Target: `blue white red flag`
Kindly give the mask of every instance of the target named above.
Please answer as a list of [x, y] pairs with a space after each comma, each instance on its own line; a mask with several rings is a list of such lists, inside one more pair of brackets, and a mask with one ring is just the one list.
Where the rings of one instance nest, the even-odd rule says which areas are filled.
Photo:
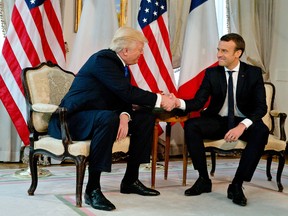
[[212, 66], [217, 64], [217, 49], [219, 37], [218, 36], [218, 32], [216, 14], [215, 4], [214, 0], [191, 0], [190, 12], [188, 18], [184, 41], [182, 57], [181, 64], [181, 68], [179, 80], [178, 97], [185, 99], [193, 98], [201, 83], [205, 73], [205, 69]]
[[12, 12], [11, 19], [3, 46], [0, 58], [0, 97], [11, 118], [14, 125], [21, 139], [25, 145], [29, 145], [29, 131], [27, 125], [27, 111], [25, 98], [21, 80], [21, 71], [26, 67], [33, 67], [38, 65], [42, 62], [50, 60], [54, 63], [58, 63], [61, 67], [65, 67], [65, 46], [62, 32], [61, 15], [59, 0], [16, 0]]

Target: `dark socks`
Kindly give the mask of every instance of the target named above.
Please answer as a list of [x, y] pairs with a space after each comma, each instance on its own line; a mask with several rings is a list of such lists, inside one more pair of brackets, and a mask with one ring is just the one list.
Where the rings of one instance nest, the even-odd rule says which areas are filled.
[[86, 187], [86, 191], [85, 192], [89, 194], [90, 193], [94, 190], [99, 189], [101, 189], [100, 183], [100, 179], [101, 173], [100, 171], [95, 171], [97, 172], [89, 172], [88, 178], [88, 182]]
[[139, 166], [141, 165], [138, 165], [132, 164], [128, 162], [127, 165], [126, 171], [122, 181], [126, 183], [127, 184], [131, 184], [133, 183], [138, 179], [139, 175]]
[[200, 172], [198, 169], [199, 175], [199, 177], [201, 177], [206, 180], [209, 180], [210, 179], [208, 174], [207, 170], [203, 171]]
[[236, 184], [242, 187], [243, 183], [243, 180], [241, 180], [235, 177], [232, 181], [232, 184], [236, 185], [234, 184]]

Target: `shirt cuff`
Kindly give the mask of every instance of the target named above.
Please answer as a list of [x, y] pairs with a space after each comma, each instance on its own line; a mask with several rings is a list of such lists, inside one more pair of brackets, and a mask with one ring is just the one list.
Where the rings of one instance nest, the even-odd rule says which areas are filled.
[[130, 114], [127, 112], [121, 112], [120, 116], [124, 114], [128, 116], [128, 120], [131, 121], [132, 121]]
[[242, 121], [240, 122], [243, 123], [245, 125], [246, 129], [249, 129], [247, 128], [253, 124], [253, 123], [250, 119], [246, 118]]
[[160, 93], [159, 95], [157, 92], [157, 99], [155, 104], [155, 108], [160, 108], [161, 106], [161, 102], [162, 98]]
[[180, 105], [179, 109], [184, 110], [186, 110], [186, 104], [184, 100], [183, 99], [179, 99], [180, 103]]

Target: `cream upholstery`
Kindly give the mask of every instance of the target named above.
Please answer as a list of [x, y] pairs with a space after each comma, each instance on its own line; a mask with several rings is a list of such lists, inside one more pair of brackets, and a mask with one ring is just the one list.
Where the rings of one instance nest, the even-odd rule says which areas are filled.
[[[286, 114], [273, 109], [273, 106], [275, 94], [275, 88], [273, 84], [269, 83], [265, 83], [266, 96], [266, 100], [268, 108], [267, 113], [263, 118], [264, 123], [269, 127], [270, 133], [267, 145], [265, 147], [265, 154], [268, 154], [267, 165], [267, 172], [268, 180], [271, 180], [272, 177], [270, 173], [271, 160], [273, 155], [277, 155], [279, 159], [278, 171], [277, 176], [277, 182], [279, 191], [283, 191], [283, 187], [281, 183], [281, 176], [284, 165], [285, 157], [285, 151], [287, 147], [286, 140], [286, 136], [284, 128], [285, 118], [286, 120]], [[230, 142], [232, 143], [227, 142], [223, 139], [219, 140], [204, 140], [204, 143], [206, 150], [212, 153], [212, 166], [211, 175], [214, 175], [216, 163], [215, 165], [215, 153], [219, 152], [223, 153], [228, 152], [240, 153], [246, 146], [246, 142], [239, 140], [235, 142]], [[278, 136], [274, 135], [274, 131], [275, 127], [273, 118], [279, 119], [279, 127], [280, 131]]]
[[[72, 141], [68, 129], [65, 118], [66, 118], [66, 112], [65, 108], [58, 107], [62, 99], [69, 89], [75, 77], [73, 73], [64, 70], [57, 65], [50, 62], [40, 64], [38, 67], [32, 68], [24, 68], [22, 75], [22, 80], [29, 110], [28, 122], [30, 133], [30, 143], [29, 162], [32, 179], [30, 188], [28, 190], [28, 195], [34, 195], [34, 191], [36, 190], [38, 180], [37, 171], [37, 159], [41, 154], [45, 154], [54, 159], [61, 160], [69, 159], [74, 161], [76, 166], [76, 205], [81, 208], [82, 202], [82, 189], [86, 166], [88, 160], [90, 145], [90, 140], [82, 141]], [[62, 140], [53, 138], [47, 135], [48, 126], [49, 120], [53, 112], [59, 113], [61, 126]], [[128, 136], [126, 139], [114, 143], [112, 152], [121, 151], [127, 154], [130, 140]]]

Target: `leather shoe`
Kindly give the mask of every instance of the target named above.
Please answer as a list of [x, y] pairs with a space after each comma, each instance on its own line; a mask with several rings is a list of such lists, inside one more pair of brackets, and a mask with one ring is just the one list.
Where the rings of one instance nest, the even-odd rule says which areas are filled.
[[233, 203], [237, 204], [241, 206], [246, 206], [247, 204], [247, 200], [243, 192], [242, 188], [243, 187], [237, 184], [230, 184], [227, 191], [227, 197], [230, 199], [232, 199]]
[[211, 192], [212, 188], [212, 183], [210, 179], [205, 179], [201, 177], [199, 177], [196, 181], [193, 186], [185, 191], [185, 195], [188, 196], [194, 196], [199, 195], [203, 193], [207, 193]]
[[137, 194], [144, 196], [154, 196], [161, 195], [159, 194], [161, 193], [156, 190], [148, 188], [142, 184], [139, 180], [137, 180], [132, 184], [125, 184], [122, 180], [120, 188], [120, 192], [124, 194], [128, 194], [132, 193]]
[[85, 193], [84, 197], [85, 199], [85, 203], [92, 206], [94, 208], [99, 210], [103, 210], [110, 211], [116, 209], [116, 207], [107, 199], [106, 198], [103, 194], [100, 189], [96, 189], [91, 192], [91, 194], [89, 194]]

